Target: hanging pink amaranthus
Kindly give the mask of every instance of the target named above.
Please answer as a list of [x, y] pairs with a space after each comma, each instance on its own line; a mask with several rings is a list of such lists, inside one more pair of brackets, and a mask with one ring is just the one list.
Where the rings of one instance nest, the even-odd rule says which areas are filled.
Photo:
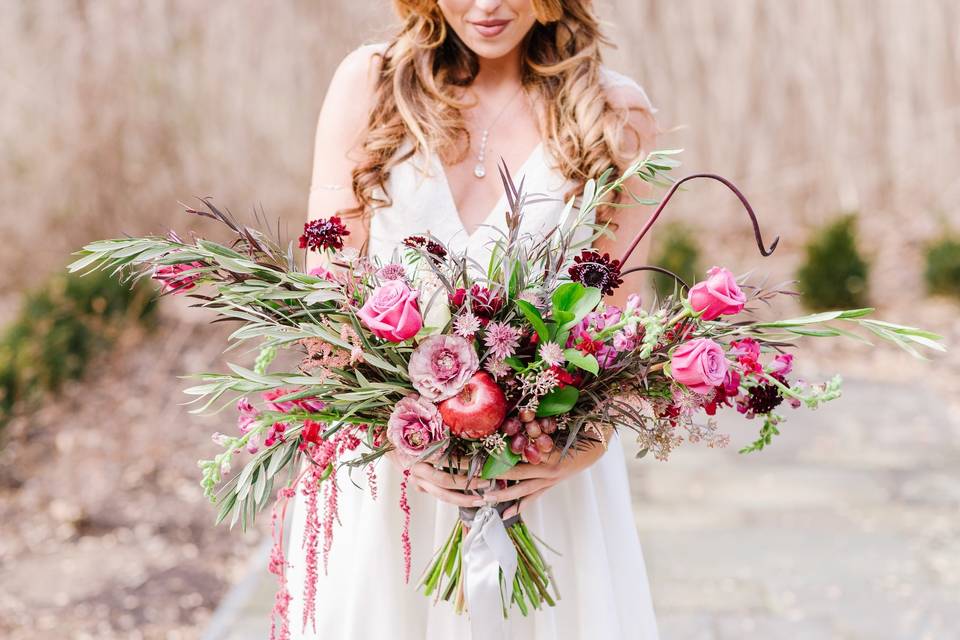
[[373, 500], [377, 499], [378, 492], [376, 471], [374, 465], [371, 464], [366, 467], [368, 490], [369, 488], [370, 495]]
[[402, 473], [402, 479], [400, 485], [400, 507], [404, 514], [404, 524], [401, 536], [404, 558], [405, 580], [408, 584], [411, 570], [411, 547], [409, 526], [410, 524], [410, 507], [407, 498], [407, 489], [410, 473], [410, 469], [405, 469]]
[[290, 636], [289, 621], [289, 604], [291, 600], [286, 580], [286, 561], [283, 550], [283, 528], [285, 520], [286, 510], [290, 498], [295, 495], [295, 489], [291, 487], [280, 488], [277, 494], [277, 499], [274, 505], [271, 516], [273, 546], [271, 550], [268, 570], [277, 577], [279, 587], [275, 597], [275, 602], [271, 614], [271, 621], [270, 640], [289, 640]]
[[303, 607], [302, 628], [305, 629], [308, 621], [313, 625], [314, 632], [316, 632], [315, 615], [315, 599], [317, 584], [317, 551], [320, 529], [318, 506], [318, 495], [323, 471], [327, 466], [310, 465], [308, 476], [302, 487], [301, 491], [305, 498], [307, 511], [305, 521], [303, 545], [305, 560], [305, 583], [303, 597]]

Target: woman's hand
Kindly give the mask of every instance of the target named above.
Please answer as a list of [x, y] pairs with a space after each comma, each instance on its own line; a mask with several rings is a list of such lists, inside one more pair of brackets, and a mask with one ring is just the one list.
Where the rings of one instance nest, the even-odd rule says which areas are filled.
[[[419, 491], [428, 493], [441, 501], [460, 507], [474, 508], [482, 506], [485, 502], [480, 496], [464, 493], [467, 488], [467, 476], [462, 473], [451, 473], [437, 469], [432, 464], [425, 462], [416, 462], [416, 458], [404, 454], [395, 449], [385, 454], [400, 469], [410, 469], [410, 481]], [[469, 489], [487, 488], [492, 484], [476, 476], [470, 484]]]
[[411, 469], [410, 480], [419, 491], [426, 492], [441, 501], [460, 507], [476, 508], [488, 502], [496, 503], [519, 500], [503, 513], [503, 520], [519, 513], [549, 488], [591, 466], [605, 453], [607, 440], [613, 435], [613, 429], [605, 426], [602, 430], [603, 442], [597, 441], [581, 449], [570, 449], [562, 459], [557, 448], [545, 456], [539, 465], [520, 463], [496, 479], [518, 482], [503, 489], [496, 489], [494, 480], [489, 482], [476, 477], [470, 482], [469, 489], [485, 489], [483, 497], [463, 492], [468, 488], [466, 474], [443, 471], [426, 462], [418, 462], [413, 458], [394, 449], [385, 455], [400, 469]]
[[[505, 488], [487, 492], [485, 498], [499, 502], [520, 500], [503, 513], [503, 519], [507, 519], [517, 514], [551, 487], [593, 465], [606, 451], [605, 443], [595, 442], [586, 448], [569, 450], [562, 460], [558, 449], [545, 456], [540, 464], [519, 464], [500, 476], [499, 479], [519, 481]], [[605, 433], [603, 437], [607, 438], [611, 434]]]

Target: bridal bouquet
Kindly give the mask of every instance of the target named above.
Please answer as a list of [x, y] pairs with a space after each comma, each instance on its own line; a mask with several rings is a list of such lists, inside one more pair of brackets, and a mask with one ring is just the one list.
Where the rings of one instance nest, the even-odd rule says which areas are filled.
[[[285, 248], [263, 230], [242, 225], [210, 202], [187, 212], [220, 221], [232, 234], [229, 244], [175, 235], [106, 240], [87, 244], [69, 270], [111, 269], [122, 278], [153, 276], [167, 293], [185, 293], [237, 326], [229, 348], [254, 342], [259, 352], [250, 364], [229, 364], [230, 372], [198, 374], [200, 383], [186, 390], [200, 404], [196, 411], [236, 406], [238, 432], [213, 435], [222, 452], [200, 463], [204, 492], [219, 505], [218, 519], [247, 525], [278, 490], [273, 515], [275, 543], [270, 566], [280, 583], [271, 638], [289, 636], [282, 529], [286, 504], [300, 490], [308, 506], [304, 551], [308, 577], [302, 625], [312, 621], [318, 562], [326, 564], [337, 516], [337, 468], [364, 469], [371, 493], [376, 494], [375, 462], [390, 450], [468, 477], [467, 491], [480, 495], [513, 467], [574, 454], [583, 447], [604, 446], [613, 429], [634, 432], [640, 456], [649, 453], [664, 461], [683, 440], [725, 447], [730, 436], [719, 432], [714, 416], [725, 409], [759, 421], [759, 434], [741, 453], [760, 451], [780, 432], [782, 405], [814, 407], [840, 395], [840, 377], [813, 384], [791, 376], [794, 338], [855, 336], [841, 325], [859, 327], [917, 354], [920, 347], [942, 349], [938, 335], [869, 318], [872, 309], [841, 310], [782, 320], [760, 321], [740, 314], [789, 290], [761, 286], [714, 266], [699, 283], [677, 282], [674, 295], [647, 303], [631, 294], [621, 308], [604, 301], [633, 271], [666, 271], [652, 265], [623, 270], [626, 260], [683, 182], [697, 178], [717, 179], [735, 192], [749, 214], [759, 251], [768, 256], [754, 212], [733, 184], [709, 173], [673, 181], [668, 172], [678, 164], [670, 151], [652, 153], [615, 179], [610, 171], [587, 183], [578, 203], [570, 199], [558, 227], [536, 237], [520, 233], [524, 207], [537, 201], [501, 169], [507, 195], [506, 230], [492, 245], [485, 265], [452, 251], [433, 236], [411, 236], [382, 264], [343, 247], [350, 230], [338, 216], [306, 223], [299, 248], [324, 253], [326, 267], [300, 269], [292, 243]], [[473, 625], [500, 625], [514, 604], [524, 614], [558, 600], [541, 542], [519, 517], [501, 518], [509, 504], [488, 504], [465, 510], [418, 582], [424, 593], [470, 611]], [[587, 222], [633, 175], [669, 190], [626, 254], [616, 259], [590, 248], [606, 228]], [[282, 369], [275, 359], [280, 350], [292, 350], [300, 364]], [[407, 578], [411, 573], [408, 529], [401, 532]], [[232, 460], [245, 449], [252, 457], [234, 474]], [[403, 471], [401, 507], [410, 519], [405, 491], [409, 470]]]

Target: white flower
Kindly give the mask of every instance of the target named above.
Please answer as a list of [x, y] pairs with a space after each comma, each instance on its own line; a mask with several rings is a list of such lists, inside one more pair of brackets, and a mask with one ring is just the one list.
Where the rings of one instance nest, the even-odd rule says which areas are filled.
[[557, 343], [550, 341], [542, 343], [540, 347], [540, 355], [545, 364], [549, 366], [561, 365], [565, 362], [565, 358], [563, 354], [563, 350]]
[[452, 317], [447, 298], [444, 291], [442, 283], [434, 272], [429, 269], [419, 269], [414, 278], [414, 283], [421, 292], [419, 299], [426, 307], [423, 313], [423, 325], [426, 334], [440, 334]]

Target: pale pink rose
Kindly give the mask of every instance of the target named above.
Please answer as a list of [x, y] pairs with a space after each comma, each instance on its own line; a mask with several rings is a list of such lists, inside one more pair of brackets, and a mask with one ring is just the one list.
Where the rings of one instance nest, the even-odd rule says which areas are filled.
[[437, 408], [434, 404], [416, 394], [411, 394], [398, 401], [388, 420], [387, 429], [387, 438], [400, 452], [413, 456], [419, 456], [436, 442], [447, 436], [447, 429]]
[[732, 273], [726, 269], [714, 266], [707, 273], [708, 277], [706, 281], [699, 282], [690, 289], [688, 299], [693, 309], [698, 312], [702, 312], [702, 320], [712, 320], [722, 315], [730, 315], [738, 313], [744, 308], [746, 297], [738, 285]]
[[671, 360], [671, 375], [678, 382], [686, 386], [694, 392], [703, 394], [724, 382], [728, 368], [728, 364], [721, 346], [712, 340], [705, 338], [699, 338], [679, 345], [673, 353]]
[[435, 335], [424, 340], [411, 355], [408, 367], [408, 371], [412, 384], [422, 396], [434, 402], [438, 402], [454, 396], [459, 393], [468, 380], [479, 369], [479, 361], [475, 348], [465, 339], [455, 335]]
[[395, 280], [387, 282], [376, 288], [357, 314], [362, 323], [377, 336], [391, 342], [401, 342], [416, 335], [424, 325], [417, 301], [417, 292], [412, 290], [403, 281]]

